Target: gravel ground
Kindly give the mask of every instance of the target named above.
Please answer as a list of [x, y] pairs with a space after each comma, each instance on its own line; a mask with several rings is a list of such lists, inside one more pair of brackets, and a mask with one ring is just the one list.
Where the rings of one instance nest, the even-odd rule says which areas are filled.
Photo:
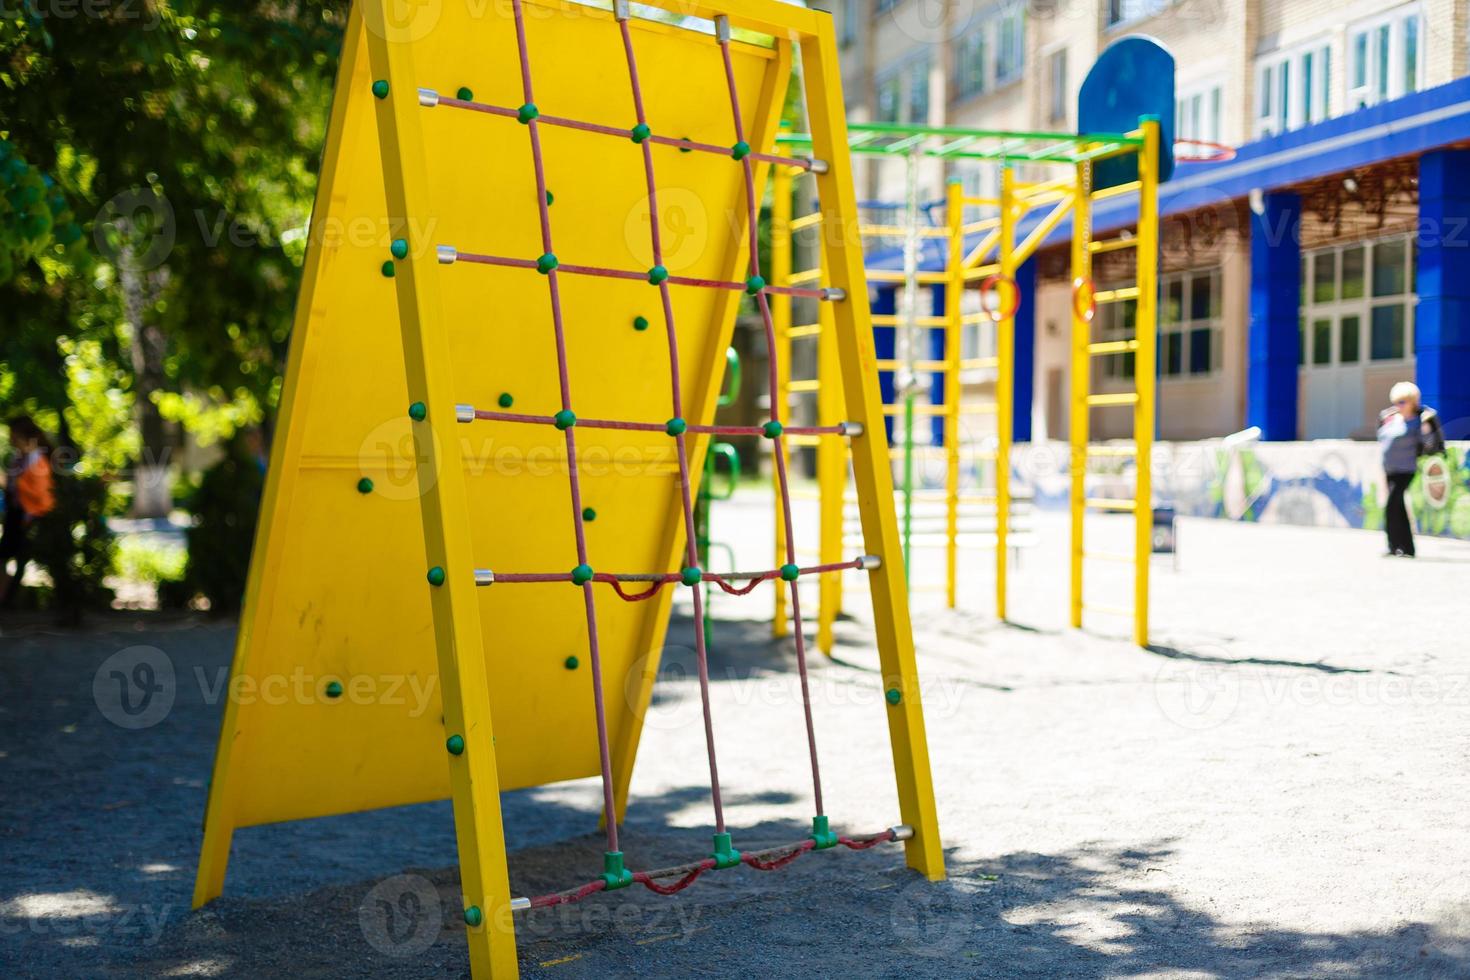
[[[961, 610], [942, 610], [934, 593], [917, 592], [914, 605], [933, 767], [951, 879], [931, 885], [904, 868], [898, 848], [810, 855], [780, 873], [720, 872], [671, 899], [632, 890], [518, 918], [523, 973], [568, 978], [636, 971], [648, 976], [1321, 977], [1470, 977], [1470, 781], [1470, 545], [1426, 540], [1417, 561], [1382, 558], [1377, 535], [1184, 521], [1179, 557], [1155, 559], [1153, 649], [1126, 643], [1127, 620], [1099, 617], [1085, 633], [1064, 629], [1065, 543], [1061, 521], [1044, 514], [1012, 580], [1014, 627], [992, 622], [983, 554], [969, 559]], [[449, 806], [410, 807], [237, 832], [225, 897], [199, 913], [188, 908], [220, 703], [207, 695], [230, 660], [232, 626], [134, 616], [68, 635], [11, 622], [0, 639], [0, 977], [434, 977], [467, 975]], [[746, 850], [799, 838], [811, 818], [810, 789], [790, 644], [768, 641], [769, 591], [716, 603], [712, 687], [729, 823]], [[671, 646], [643, 744], [623, 846], [635, 868], [678, 862], [707, 849], [710, 814], [691, 652]], [[827, 810], [843, 831], [881, 830], [898, 819], [873, 652], [861, 614], [840, 622], [838, 659], [813, 664]], [[555, 890], [586, 879], [598, 862], [597, 783], [581, 781], [505, 795], [513, 886], [519, 894]], [[108, 721], [92, 685], [104, 660], [134, 645], [160, 650], [174, 670], [172, 707], [150, 727], [127, 730]], [[715, 536], [739, 541], [742, 566], [765, 566], [769, 500], [744, 495], [716, 512]], [[1128, 595], [1125, 568], [1100, 565], [1088, 591], [1103, 603]], [[1100, 516], [1089, 528], [1100, 549], [1127, 539], [1127, 521]], [[682, 618], [670, 638], [689, 637]]]

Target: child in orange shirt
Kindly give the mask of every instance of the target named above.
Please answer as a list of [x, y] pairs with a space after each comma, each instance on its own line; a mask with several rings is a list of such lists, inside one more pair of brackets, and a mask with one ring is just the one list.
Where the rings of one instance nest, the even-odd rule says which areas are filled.
[[[31, 531], [36, 520], [51, 512], [55, 505], [49, 443], [41, 429], [29, 417], [20, 416], [9, 421], [9, 438], [14, 457], [7, 471], [9, 479], [5, 494], [3, 533], [0, 537], [0, 604], [7, 603], [13, 595], [15, 586], [21, 579], [29, 559]], [[17, 563], [14, 575], [7, 573], [11, 559]]]

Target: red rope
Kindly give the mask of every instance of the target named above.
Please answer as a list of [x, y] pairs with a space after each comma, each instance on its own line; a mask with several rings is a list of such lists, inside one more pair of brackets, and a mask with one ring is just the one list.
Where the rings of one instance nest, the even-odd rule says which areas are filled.
[[[558, 265], [554, 272], [569, 274], [637, 281], [646, 281], [649, 273], [576, 264], [564, 263]], [[456, 253], [457, 260], [477, 264], [527, 269], [537, 269], [536, 260], [461, 251]], [[675, 275], [669, 275], [661, 284], [742, 291], [747, 288], [746, 283]], [[822, 300], [831, 299], [826, 288], [766, 285], [764, 292], [778, 293], [795, 297]], [[529, 126], [535, 126], [541, 119], [530, 121]], [[654, 265], [663, 265], [656, 255]]]
[[697, 866], [682, 877], [675, 884], [667, 886], [659, 884], [648, 872], [638, 872], [633, 874], [633, 880], [641, 884], [657, 894], [665, 896], [672, 895], [690, 886], [706, 871], [715, 868], [716, 864], [711, 858]]
[[623, 600], [630, 603], [644, 601], [653, 597], [658, 594], [666, 583], [662, 581], [656, 582], [643, 592], [633, 593], [625, 592], [616, 578], [603, 580], [611, 584], [615, 593]]
[[[625, 420], [587, 419], [578, 417], [575, 424], [581, 428], [666, 433], [667, 423], [629, 421]], [[547, 425], [556, 425], [556, 420], [554, 416], [476, 409], [474, 415], [478, 420]], [[739, 426], [687, 424], [686, 431], [691, 433], [733, 436], [761, 436], [765, 433], [761, 426]], [[785, 433], [793, 435], [845, 435], [843, 425], [825, 426], [793, 426], [783, 429]]]
[[768, 861], [764, 861], [753, 855], [742, 855], [742, 862], [753, 869], [761, 871], [772, 871], [777, 870], [790, 864], [815, 847], [815, 843], [809, 840], [803, 842], [784, 856]]

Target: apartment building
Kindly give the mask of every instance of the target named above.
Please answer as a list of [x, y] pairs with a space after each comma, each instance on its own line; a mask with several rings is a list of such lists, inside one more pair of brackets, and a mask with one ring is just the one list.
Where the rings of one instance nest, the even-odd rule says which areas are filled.
[[[831, 0], [842, 49], [850, 118], [998, 129], [1075, 131], [1077, 90], [1099, 52], [1118, 37], [1139, 33], [1158, 39], [1175, 54], [1175, 137], [1230, 144], [1238, 156], [1225, 163], [1182, 164], [1160, 196], [1163, 219], [1159, 355], [1159, 430], [1163, 439], [1209, 438], [1259, 423], [1271, 439], [1368, 437], [1393, 381], [1414, 378], [1448, 418], [1470, 420], [1470, 227], [1470, 157], [1469, 0], [1032, 0], [1028, 3], [975, 0]], [[1032, 323], [1018, 323], [1018, 370], [1031, 373], [1016, 410], [1019, 438], [1065, 438], [1070, 288], [1065, 226], [1036, 254], [1021, 278], [1037, 292]], [[995, 166], [959, 164], [923, 170], [921, 194], [937, 201], [945, 179], [961, 179], [972, 192], [987, 193], [999, 178]], [[860, 197], [903, 201], [903, 174], [893, 163], [857, 162]], [[1130, 356], [1122, 355], [1096, 363], [1098, 389], [1132, 387]], [[1128, 336], [1133, 311], [1120, 303], [1104, 309], [1094, 327], [1100, 338]], [[1092, 431], [1101, 438], [1128, 434], [1125, 413], [1095, 410]], [[1098, 208], [1099, 233], [1126, 229], [1129, 217], [1119, 209]], [[1132, 281], [1132, 270], [1100, 262], [1094, 278]], [[971, 378], [965, 395], [976, 398], [988, 387], [984, 378]]]

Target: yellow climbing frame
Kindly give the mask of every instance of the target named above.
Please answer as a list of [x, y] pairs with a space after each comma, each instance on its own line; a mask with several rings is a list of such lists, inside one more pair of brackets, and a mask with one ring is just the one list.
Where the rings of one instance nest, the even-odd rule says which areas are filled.
[[[1009, 554], [1013, 504], [1011, 481], [1014, 421], [1015, 297], [995, 294], [1014, 289], [1017, 270], [1065, 220], [1072, 219], [1073, 280], [1090, 283], [1091, 256], [1097, 252], [1136, 248], [1138, 286], [1095, 294], [1097, 303], [1137, 300], [1137, 336], [1125, 342], [1093, 342], [1090, 313], [1073, 308], [1070, 612], [1073, 625], [1081, 627], [1083, 558], [1119, 558], [1083, 552], [1084, 512], [1088, 507], [1131, 510], [1136, 516], [1136, 549], [1126, 560], [1135, 568], [1135, 642], [1147, 645], [1148, 559], [1151, 548], [1151, 507], [1126, 501], [1089, 500], [1085, 494], [1086, 460], [1123, 451], [1112, 447], [1087, 447], [1089, 409], [1124, 404], [1134, 407], [1137, 455], [1137, 500], [1150, 501], [1149, 449], [1153, 432], [1156, 299], [1158, 123], [1145, 117], [1132, 133], [1075, 135], [878, 124], [851, 125], [850, 150], [859, 154], [902, 156], [911, 167], [917, 158], [989, 160], [1000, 166], [997, 198], [969, 197], [954, 179], [946, 184], [944, 224], [919, 224], [911, 206], [903, 223], [861, 228], [863, 236], [940, 238], [946, 255], [942, 271], [920, 271], [908, 260], [904, 270], [867, 269], [868, 282], [946, 289], [943, 315], [916, 315], [912, 299], [903, 312], [871, 315], [874, 325], [945, 332], [943, 360], [909, 360], [910, 369], [943, 373], [946, 395], [943, 404], [918, 407], [926, 418], [943, 417], [944, 445], [936, 448], [945, 460], [945, 593], [949, 608], [957, 604], [962, 507], [968, 503], [995, 507], [994, 606], [998, 620], [1008, 619]], [[829, 419], [838, 381], [819, 349], [829, 330], [824, 322], [793, 323], [790, 303], [774, 309], [783, 362], [790, 364], [793, 341], [818, 337], [817, 378], [795, 380], [783, 375], [775, 404], [788, 413], [795, 396], [816, 393], [818, 420]], [[822, 269], [793, 270], [792, 238], [821, 220], [819, 215], [792, 217], [793, 184], [805, 176], [792, 168], [775, 167], [772, 220], [774, 282], [815, 282]], [[840, 561], [847, 473], [840, 445], [818, 445], [818, 491], [822, 530], [817, 551], [823, 563]], [[1136, 194], [1140, 211], [1136, 234], [1092, 242], [1092, 200]], [[1137, 393], [1092, 393], [1092, 358], [1126, 351], [1136, 358]], [[822, 575], [817, 638], [822, 651], [832, 653], [834, 624], [842, 603], [841, 572]], [[1136, 154], [1143, 177], [1127, 184], [1092, 191], [1091, 176], [1094, 161]], [[972, 413], [993, 413], [996, 420], [994, 450], [961, 446], [960, 418]], [[962, 398], [962, 371], [980, 368], [996, 372], [993, 400]], [[994, 356], [962, 358], [963, 331], [994, 323]], [[992, 493], [964, 492], [964, 470], [993, 462]], [[1016, 168], [1065, 167], [1065, 176], [1026, 183], [1017, 179]], [[963, 312], [963, 290], [990, 285], [980, 312]], [[788, 617], [784, 596], [777, 595], [773, 625], [775, 635], [785, 635]], [[899, 445], [890, 452], [900, 466], [922, 447]], [[888, 417], [900, 416], [906, 409], [895, 385], [895, 400], [884, 407]], [[804, 146], [807, 137], [783, 135], [782, 142]], [[878, 361], [878, 370], [896, 370], [902, 363]], [[1087, 609], [1117, 613], [1116, 609], [1088, 603]]]
[[[485, 563], [518, 572], [565, 571], [575, 559], [567, 496], [568, 457], [562, 434], [542, 425], [468, 425], [461, 404], [553, 412], [559, 394], [545, 279], [524, 268], [445, 263], [445, 246], [536, 258], [539, 200], [524, 129], [515, 118], [448, 109], [435, 92], [513, 109], [523, 101], [511, 5], [414, 4], [361, 0], [350, 13], [276, 431], [208, 801], [194, 905], [220, 895], [236, 828], [452, 797], [472, 974], [512, 978], [518, 966], [499, 793], [599, 773], [595, 699], [606, 705], [617, 813], [621, 818], [675, 590], [643, 603], [600, 602], [602, 689], [590, 685], [582, 590], [553, 585], [487, 585]], [[682, 0], [664, 22], [631, 20], [653, 130], [696, 142], [730, 146], [731, 118], [708, 107], [729, 97], [711, 20], [724, 15], [734, 30], [733, 69], [748, 141], [757, 154], [771, 151], [794, 57], [800, 51], [815, 158], [830, 162], [815, 184], [822, 208], [838, 228], [856, 219], [835, 40], [827, 15], [771, 0]], [[558, 247], [567, 260], [646, 270], [650, 220], [660, 222], [670, 273], [699, 280], [742, 280], [746, 259], [745, 190], [741, 169], [724, 154], [655, 149], [672, 188], [650, 215], [639, 148], [625, 138], [549, 126], [542, 128]], [[933, 880], [944, 873], [864, 289], [860, 250], [837, 236], [824, 249], [834, 301], [829, 308], [849, 430], [867, 553], [881, 559], [869, 574], [886, 711], [908, 863]], [[578, 427], [578, 459], [590, 550], [608, 570], [677, 571], [684, 535], [674, 452], [666, 435]], [[659, 299], [644, 281], [563, 275], [567, 362], [586, 418], [665, 420], [667, 399], [668, 348], [661, 331], [636, 327]], [[557, 0], [523, 0], [541, 111], [614, 126], [634, 117], [628, 76], [619, 34], [608, 9]], [[711, 424], [741, 294], [726, 289], [674, 289], [687, 421]], [[709, 436], [689, 440], [696, 480]]]

